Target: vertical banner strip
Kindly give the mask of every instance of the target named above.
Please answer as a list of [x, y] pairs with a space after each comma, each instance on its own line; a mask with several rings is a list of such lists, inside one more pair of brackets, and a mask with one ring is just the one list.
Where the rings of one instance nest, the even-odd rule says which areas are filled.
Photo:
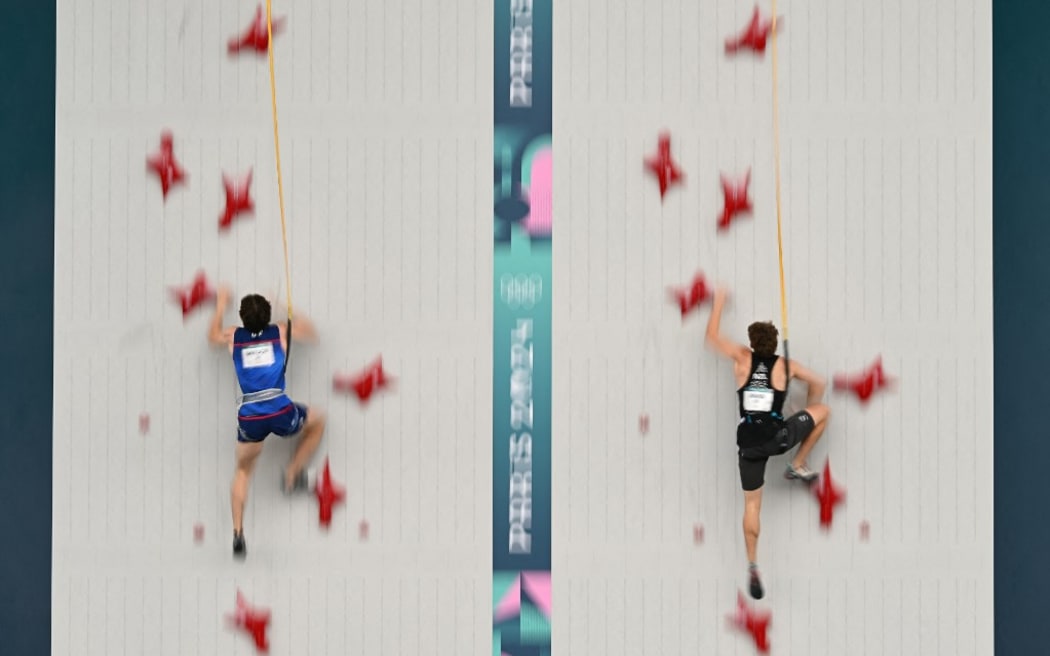
[[550, 0], [496, 0], [494, 16], [494, 153], [493, 530], [493, 656], [548, 656], [551, 652], [551, 437], [552, 313], [551, 309], [552, 169], [552, 9]]

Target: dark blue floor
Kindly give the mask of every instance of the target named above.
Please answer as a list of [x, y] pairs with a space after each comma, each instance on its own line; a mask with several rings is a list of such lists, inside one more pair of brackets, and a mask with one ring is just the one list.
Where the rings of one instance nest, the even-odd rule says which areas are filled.
[[[1050, 25], [1050, 3], [1016, 0], [994, 4], [994, 184], [995, 396], [994, 401], [996, 654], [1008, 655], [1046, 653], [1041, 591], [1050, 583], [1046, 554], [1050, 538], [1050, 524], [1043, 521], [1050, 490], [1043, 480], [1050, 463], [1050, 430], [1035, 421], [1033, 410], [1050, 403], [1050, 384], [1041, 339], [1050, 328], [1050, 262], [1039, 242], [1050, 237], [1050, 71], [1043, 26]], [[0, 241], [0, 353], [6, 366], [0, 377], [0, 501], [0, 641], [3, 654], [50, 655], [51, 449], [54, 189], [55, 6], [42, 0], [16, 3], [0, 0], [2, 20], [0, 95], [0, 223], [3, 237]]]

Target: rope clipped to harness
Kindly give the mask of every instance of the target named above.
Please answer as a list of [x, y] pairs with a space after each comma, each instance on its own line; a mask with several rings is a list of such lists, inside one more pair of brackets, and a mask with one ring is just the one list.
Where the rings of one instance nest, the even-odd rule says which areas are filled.
[[287, 328], [287, 342], [284, 367], [281, 374], [286, 373], [290, 356], [292, 339], [291, 335], [293, 312], [291, 293], [290, 265], [289, 260], [281, 165], [276, 96], [273, 43], [272, 0], [267, 0], [266, 20], [267, 24], [269, 70], [272, 108], [277, 179], [284, 255], [285, 273], [287, 281], [287, 287], [286, 291], [288, 311]]
[[789, 388], [791, 379], [790, 370], [788, 318], [787, 310], [782, 238], [782, 219], [779, 124], [778, 99], [777, 12], [776, 0], [772, 0], [771, 48], [772, 54], [772, 82], [775, 178], [777, 229], [781, 304], [783, 335], [784, 356], [787, 380], [785, 386], [785, 390]]

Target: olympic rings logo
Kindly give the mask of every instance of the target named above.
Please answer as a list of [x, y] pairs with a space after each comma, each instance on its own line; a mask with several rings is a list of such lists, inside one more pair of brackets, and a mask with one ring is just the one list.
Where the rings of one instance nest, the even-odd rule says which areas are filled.
[[535, 274], [528, 275], [524, 274], [504, 274], [500, 280], [500, 295], [503, 302], [512, 309], [532, 309], [542, 298], [543, 288], [541, 275]]

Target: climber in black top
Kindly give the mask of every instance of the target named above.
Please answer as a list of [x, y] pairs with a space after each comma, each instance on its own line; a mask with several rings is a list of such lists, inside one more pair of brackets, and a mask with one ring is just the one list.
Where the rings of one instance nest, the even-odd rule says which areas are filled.
[[[766, 464], [769, 457], [786, 453], [798, 445], [798, 449], [786, 469], [785, 478], [811, 483], [818, 475], [806, 465], [806, 458], [823, 433], [829, 416], [829, 407], [821, 402], [826, 386], [825, 380], [793, 359], [786, 368], [784, 359], [777, 356], [778, 332], [772, 322], [754, 322], [748, 328], [750, 348], [726, 338], [720, 332], [721, 315], [726, 299], [726, 290], [720, 287], [715, 295], [706, 334], [706, 342], [709, 347], [733, 360], [740, 418], [737, 428], [738, 462], [745, 503], [743, 526], [750, 572], [750, 591], [753, 598], [760, 599], [764, 593], [757, 569], [757, 547], [762, 490]], [[808, 397], [805, 409], [789, 417], [784, 418], [783, 409], [789, 375], [807, 384]]]

